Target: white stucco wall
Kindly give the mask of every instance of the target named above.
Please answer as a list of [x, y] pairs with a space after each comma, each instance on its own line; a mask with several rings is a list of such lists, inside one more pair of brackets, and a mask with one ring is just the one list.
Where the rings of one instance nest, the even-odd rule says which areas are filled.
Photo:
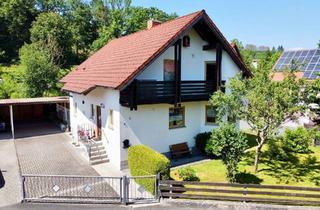
[[[185, 142], [191, 147], [195, 146], [194, 136], [201, 132], [212, 130], [215, 127], [211, 125], [205, 125], [205, 106], [208, 102], [188, 102], [181, 105], [185, 108], [185, 127], [179, 128], [169, 129], [169, 108], [174, 106], [167, 104], [143, 105], [139, 106], [137, 111], [130, 111], [130, 109], [125, 107], [120, 107], [121, 117], [120, 123], [121, 135], [121, 140], [128, 139], [132, 145], [139, 144], [144, 144], [162, 153], [169, 151], [169, 145]], [[122, 159], [127, 160], [127, 150], [122, 149]]]
[[[187, 141], [190, 147], [195, 145], [194, 136], [199, 133], [212, 130], [215, 126], [205, 124], [205, 106], [209, 102], [195, 102], [181, 103], [185, 108], [185, 127], [173, 129], [169, 129], [169, 108], [174, 106], [169, 104], [139, 105], [137, 111], [130, 111], [130, 109], [119, 104], [119, 91], [117, 90], [102, 88], [97, 88], [85, 96], [77, 94], [71, 94], [70, 104], [71, 124], [73, 135], [77, 136], [77, 124], [93, 123], [95, 126], [96, 119], [90, 121], [91, 111], [91, 104], [97, 105], [104, 104], [106, 107], [101, 109], [102, 119], [103, 140], [105, 144], [111, 163], [120, 169], [121, 163], [127, 161], [127, 149], [122, 149], [122, 143], [125, 139], [129, 139], [131, 145], [140, 144], [145, 144], [160, 152], [169, 152], [169, 145]], [[190, 36], [190, 47], [186, 48], [182, 47], [182, 80], [205, 80], [205, 62], [215, 61], [216, 56], [215, 50], [203, 51], [202, 47], [206, 44], [192, 28], [187, 34]], [[163, 59], [174, 59], [174, 48], [170, 47], [150, 65], [144, 71], [138, 75], [137, 79], [149, 79], [163, 81]], [[221, 67], [222, 69], [222, 79], [227, 81], [238, 73], [239, 69], [227, 53], [223, 50]], [[108, 110], [114, 109], [114, 130], [109, 129], [107, 124]], [[74, 103], [77, 102], [78, 108], [77, 116], [74, 115]], [[83, 105], [82, 101], [86, 102]]]
[[[190, 36], [190, 47], [182, 47], [181, 58], [182, 56], [181, 69], [181, 80], [205, 80], [205, 66], [206, 62], [212, 62], [216, 61], [216, 50], [208, 50], [206, 51], [202, 50], [203, 45], [207, 44], [197, 33], [193, 28], [185, 34]], [[174, 59], [174, 47], [170, 47], [140, 74], [136, 79], [143, 79], [163, 81], [164, 75], [164, 59]], [[223, 51], [222, 56], [222, 61], [221, 65], [222, 73], [222, 80], [227, 80], [237, 74], [240, 70], [230, 57], [227, 52]]]
[[[111, 89], [103, 88], [96, 88], [87, 95], [73, 94], [70, 103], [72, 108], [70, 113], [71, 121], [72, 133], [75, 138], [77, 138], [77, 129], [78, 125], [91, 124], [96, 129], [96, 106], [99, 105], [104, 104], [104, 108], [101, 107], [102, 136], [103, 142], [106, 148], [108, 157], [113, 165], [119, 169], [120, 169], [120, 132], [120, 116], [119, 91]], [[113, 110], [113, 129], [109, 128], [107, 121], [110, 108]], [[91, 115], [91, 104], [95, 105], [94, 106], [95, 115], [94, 119], [90, 119]], [[74, 113], [74, 105], [75, 101], [77, 104], [78, 110], [76, 116]], [[84, 103], [81, 102], [84, 101]]]

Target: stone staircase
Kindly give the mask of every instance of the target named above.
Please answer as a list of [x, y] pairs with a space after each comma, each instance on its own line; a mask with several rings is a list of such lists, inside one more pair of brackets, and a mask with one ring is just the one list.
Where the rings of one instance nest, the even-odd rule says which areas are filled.
[[104, 163], [109, 162], [109, 161], [105, 147], [103, 145], [102, 141], [95, 141], [93, 140], [91, 145], [89, 154], [90, 164], [92, 165], [96, 165]]

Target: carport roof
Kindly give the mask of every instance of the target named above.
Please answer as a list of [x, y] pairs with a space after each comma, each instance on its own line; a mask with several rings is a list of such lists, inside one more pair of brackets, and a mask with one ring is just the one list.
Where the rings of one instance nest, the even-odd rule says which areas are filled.
[[0, 106], [13, 105], [24, 105], [37, 104], [41, 104], [60, 103], [68, 103], [69, 101], [69, 97], [65, 96], [60, 96], [58, 97], [46, 97], [32, 98], [28, 98], [10, 99], [4, 99], [0, 100]]

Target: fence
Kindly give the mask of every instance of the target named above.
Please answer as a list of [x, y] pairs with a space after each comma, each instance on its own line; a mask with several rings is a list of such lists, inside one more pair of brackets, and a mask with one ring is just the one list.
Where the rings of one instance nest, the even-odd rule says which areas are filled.
[[181, 198], [190, 199], [213, 200], [239, 201], [246, 202], [259, 202], [274, 203], [285, 204], [308, 205], [320, 205], [320, 188], [312, 187], [297, 187], [291, 186], [269, 185], [243, 184], [235, 184], [221, 183], [181, 181], [161, 180], [160, 185], [161, 196], [164, 198]]
[[[152, 180], [156, 183], [156, 176], [136, 177], [110, 177], [88, 176], [77, 176], [55, 175], [22, 175], [24, 201], [29, 202], [39, 202], [82, 203], [122, 203], [126, 204], [139, 202], [144, 203], [154, 202], [158, 200], [158, 194], [148, 192], [140, 185], [136, 183], [136, 179], [140, 179], [148, 182]], [[155, 192], [157, 192], [159, 188], [155, 187]]]

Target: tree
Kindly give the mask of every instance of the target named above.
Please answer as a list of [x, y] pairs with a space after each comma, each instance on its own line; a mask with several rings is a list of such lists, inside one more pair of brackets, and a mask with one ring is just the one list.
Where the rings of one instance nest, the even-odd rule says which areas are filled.
[[20, 66], [14, 65], [13, 65], [9, 67], [2, 67], [0, 73], [1, 77], [0, 88], [0, 99], [14, 98], [18, 98], [25, 97], [25, 89], [24, 85], [22, 81], [22, 72]]
[[73, 47], [76, 54], [79, 60], [83, 60], [86, 56], [93, 41], [97, 38], [97, 34], [95, 26], [93, 17], [91, 11], [90, 5], [86, 3], [81, 0], [69, 0], [67, 4], [66, 18], [67, 18], [72, 35]]
[[99, 39], [95, 40], [91, 48], [95, 51], [99, 49], [103, 46], [110, 40], [114, 38], [117, 38], [123, 35], [126, 35], [127, 22], [129, 15], [129, 11], [131, 4], [131, 0], [110, 0], [108, 1], [109, 15], [108, 19], [109, 24], [107, 25], [102, 25], [102, 26], [99, 30]]
[[156, 19], [160, 21], [167, 21], [178, 16], [175, 14], [168, 14], [158, 9], [153, 7], [149, 8], [137, 7], [131, 7], [131, 0], [110, 0], [108, 5], [103, 5], [97, 0], [96, 3], [96, 7], [101, 9], [97, 9], [94, 11], [104, 11], [108, 12], [108, 18], [102, 16], [101, 12], [97, 13], [101, 19], [108, 19], [107, 24], [104, 25], [100, 23], [101, 28], [99, 28], [99, 38], [93, 43], [92, 48], [94, 51], [100, 48], [106, 44], [109, 40], [133, 33], [140, 30], [145, 29], [147, 25], [147, 21], [151, 19]]
[[46, 12], [44, 13], [53, 12], [63, 14], [65, 12], [66, 8], [66, 0], [36, 0], [36, 6], [41, 13]]
[[34, 43], [38, 43], [42, 46], [48, 49], [48, 53], [50, 53], [53, 60], [54, 64], [65, 66], [71, 63], [73, 57], [72, 52], [72, 34], [68, 25], [67, 21], [57, 13], [51, 13], [42, 13], [37, 17], [35, 22], [33, 22], [31, 30], [31, 41]]
[[320, 39], [318, 43], [318, 48], [320, 48]]
[[2, 0], [0, 3], [0, 29], [1, 33], [0, 40], [0, 51], [2, 51], [2, 56], [0, 56], [0, 62], [10, 62], [14, 58], [18, 57], [18, 50], [25, 42], [29, 42], [30, 33], [29, 30], [31, 23], [34, 19], [36, 15], [36, 11], [34, 5], [34, 0]]
[[178, 16], [174, 13], [172, 14], [168, 14], [161, 10], [154, 7], [147, 8], [141, 7], [131, 7], [130, 12], [130, 17], [128, 20], [128, 28], [126, 29], [126, 33], [133, 33], [147, 28], [147, 21], [152, 19], [157, 20], [161, 22], [165, 22], [166, 21], [171, 20], [177, 17]]
[[41, 97], [49, 94], [50, 90], [54, 88], [57, 84], [57, 80], [58, 68], [54, 65], [53, 60], [51, 56], [49, 51], [42, 46], [37, 43], [29, 44], [23, 46], [20, 51], [20, 64], [23, 71], [23, 82], [26, 87], [26, 93], [27, 97]]
[[260, 65], [258, 69], [253, 72], [254, 77], [250, 78], [244, 79], [239, 76], [231, 79], [227, 86], [227, 94], [225, 94], [220, 91], [215, 92], [211, 99], [212, 104], [217, 107], [218, 117], [221, 121], [225, 115], [226, 116], [236, 119], [240, 119], [246, 121], [252, 130], [256, 132], [257, 136], [256, 140], [257, 144], [254, 164], [255, 172], [257, 172], [262, 149], [265, 144], [271, 137], [277, 133], [279, 126], [283, 123], [285, 119], [289, 118], [295, 113], [299, 111], [303, 111], [305, 108], [301, 102], [303, 94], [304, 81], [296, 79], [293, 71], [285, 72], [285, 77], [283, 81], [279, 82], [272, 81], [270, 68]]
[[243, 44], [240, 40], [236, 39], [232, 39], [231, 42], [233, 44], [237, 45], [237, 46], [240, 51], [244, 50], [244, 48]]
[[238, 172], [238, 164], [247, 147], [247, 143], [246, 139], [240, 131], [236, 128], [234, 124], [224, 123], [226, 124], [220, 124], [218, 128], [213, 130], [211, 137], [206, 146], [206, 152], [209, 154], [213, 154], [217, 156], [221, 156], [223, 162], [226, 167], [227, 171], [227, 177], [232, 183], [236, 182], [236, 176]]

